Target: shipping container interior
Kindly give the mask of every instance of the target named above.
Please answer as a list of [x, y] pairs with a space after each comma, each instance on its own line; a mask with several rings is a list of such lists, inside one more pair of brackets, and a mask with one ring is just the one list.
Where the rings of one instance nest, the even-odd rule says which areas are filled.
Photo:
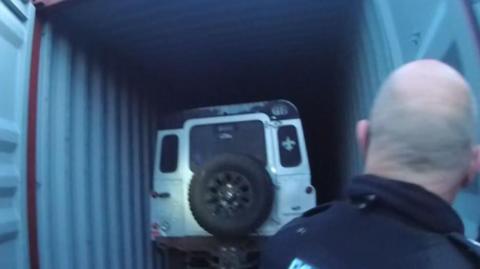
[[[38, 223], [41, 268], [151, 268], [155, 257], [149, 241], [148, 194], [153, 170], [152, 153], [156, 128], [161, 116], [179, 110], [195, 107], [287, 98], [298, 106], [304, 126], [312, 172], [319, 203], [336, 199], [350, 176], [361, 170], [361, 159], [355, 148], [353, 122], [368, 115], [368, 109], [381, 82], [395, 66], [414, 58], [429, 57], [444, 59], [457, 67], [461, 66], [468, 79], [475, 79], [480, 66], [478, 61], [459, 64], [458, 59], [468, 58], [463, 52], [478, 53], [472, 28], [471, 14], [462, 8], [474, 9], [466, 1], [458, 1], [461, 6], [449, 6], [448, 1], [425, 1], [431, 4], [418, 4], [413, 0], [403, 2], [404, 10], [389, 1], [301, 0], [259, 0], [259, 1], [187, 0], [187, 1], [69, 1], [47, 8], [39, 7], [38, 15], [43, 24], [40, 50], [39, 98], [38, 123]], [[405, 21], [400, 22], [410, 9], [462, 12], [448, 15], [462, 19], [465, 36], [460, 37], [456, 54], [437, 54], [423, 51], [421, 41], [415, 40], [417, 31], [432, 39], [432, 28], [444, 19], [439, 14], [431, 17], [437, 20], [411, 17], [418, 24], [411, 26]], [[478, 187], [463, 196], [463, 204], [458, 205], [465, 212], [471, 236], [476, 236], [480, 217], [480, 209], [470, 207], [472, 201], [478, 201]], [[421, 42], [416, 50], [401, 44], [404, 29], [409, 42]]]
[[302, 1], [298, 3], [287, 1], [270, 1], [229, 2], [207, 1], [117, 1], [77, 1], [47, 10], [46, 16], [51, 26], [71, 39], [115, 52], [116, 57], [122, 61], [124, 70], [140, 68], [145, 78], [151, 81], [146, 87], [154, 97], [154, 105], [160, 115], [184, 109], [205, 106], [278, 99], [289, 99], [298, 106], [306, 130], [312, 169], [320, 201], [328, 201], [337, 196], [341, 182], [340, 167], [340, 123], [342, 119], [342, 101], [347, 89], [350, 66], [355, 53], [354, 41], [358, 32], [358, 13], [361, 1]]
[[38, 14], [43, 22], [40, 63], [38, 127], [38, 209], [39, 248], [41, 268], [106, 268], [110, 265], [115, 268], [149, 268], [154, 258], [149, 240], [148, 196], [153, 164], [151, 160], [156, 126], [160, 117], [171, 112], [195, 107], [288, 98], [299, 108], [305, 131], [314, 183], [320, 203], [338, 197], [342, 183], [342, 144], [343, 100], [347, 92], [350, 65], [357, 50], [352, 45], [357, 36], [360, 4], [349, 1], [210, 1], [74, 1], [44, 9]]

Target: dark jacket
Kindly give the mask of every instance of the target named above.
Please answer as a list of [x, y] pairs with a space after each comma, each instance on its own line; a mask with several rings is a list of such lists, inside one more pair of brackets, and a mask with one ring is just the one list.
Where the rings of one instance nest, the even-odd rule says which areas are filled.
[[419, 186], [398, 181], [385, 179], [370, 175], [364, 175], [354, 179], [349, 190], [350, 199], [321, 206], [306, 212], [303, 217], [296, 219], [287, 225], [266, 244], [262, 257], [262, 269], [273, 269], [293, 268], [300, 269], [393, 269], [402, 268], [441, 269], [445, 268], [458, 269], [480, 268], [480, 253], [476, 247], [463, 237], [464, 227], [456, 212], [442, 199]]

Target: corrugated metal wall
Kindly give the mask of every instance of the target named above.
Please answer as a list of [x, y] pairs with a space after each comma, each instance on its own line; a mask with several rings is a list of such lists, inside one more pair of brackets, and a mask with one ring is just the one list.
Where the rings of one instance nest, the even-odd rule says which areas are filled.
[[81, 45], [77, 40], [71, 41], [47, 24], [44, 30], [41, 47], [38, 125], [38, 180], [38, 215], [41, 268], [48, 269], [89, 268], [152, 268], [152, 250], [149, 238], [149, 210], [148, 205], [156, 118], [156, 113], [145, 91], [148, 85], [136, 71], [117, 59], [111, 52]]
[[367, 117], [375, 95], [384, 78], [391, 72], [396, 64], [394, 48], [388, 43], [387, 38], [388, 34], [380, 16], [385, 15], [378, 11], [378, 6], [375, 0], [364, 1], [363, 9], [361, 12], [361, 28], [354, 54], [355, 58], [352, 67], [350, 90], [345, 98], [344, 128], [343, 156], [347, 157], [345, 161], [345, 168], [342, 172], [344, 182], [348, 182], [352, 176], [361, 172], [362, 166], [362, 158], [357, 146], [355, 130], [356, 122]]

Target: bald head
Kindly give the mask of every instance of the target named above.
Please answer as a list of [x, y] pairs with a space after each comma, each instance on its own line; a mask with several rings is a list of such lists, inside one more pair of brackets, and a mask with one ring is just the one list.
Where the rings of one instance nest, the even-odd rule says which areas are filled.
[[373, 107], [370, 118], [366, 169], [368, 173], [378, 174], [419, 184], [429, 189], [442, 185], [442, 192], [458, 187], [467, 175], [472, 161], [472, 150], [474, 145], [475, 127], [475, 103], [469, 85], [459, 73], [449, 66], [436, 60], [420, 60], [405, 65], [393, 72], [383, 85]]
[[472, 99], [470, 87], [461, 75], [455, 70], [449, 66], [441, 62], [434, 60], [419, 60], [405, 65], [396, 70], [386, 81], [382, 87], [380, 94], [373, 109], [372, 116], [378, 116], [376, 112], [378, 110], [388, 109], [387, 105], [395, 104], [399, 107], [402, 107], [406, 113], [410, 110], [417, 112], [425, 112], [440, 116], [448, 116], [448, 114], [467, 113], [471, 110]]

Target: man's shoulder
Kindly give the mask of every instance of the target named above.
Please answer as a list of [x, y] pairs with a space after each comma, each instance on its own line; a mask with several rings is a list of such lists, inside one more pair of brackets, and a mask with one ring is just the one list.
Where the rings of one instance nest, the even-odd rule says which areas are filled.
[[[456, 255], [454, 260], [458, 264], [469, 264], [468, 258], [464, 257], [463, 252], [455, 248], [447, 237], [441, 234], [437, 234], [408, 224], [381, 210], [362, 203], [335, 202], [319, 206], [308, 211], [282, 228], [271, 240], [267, 246], [265, 256], [272, 258], [278, 262], [284, 267], [293, 260], [298, 259], [317, 266], [326, 264], [333, 265], [328, 268], [350, 268], [356, 264], [391, 264], [391, 268], [406, 268], [404, 267], [396, 267], [392, 262], [406, 256], [412, 264], [429, 264], [428, 257], [432, 258], [453, 249], [452, 255]], [[400, 259], [398, 264], [405, 264], [405, 259]], [[461, 266], [449, 268], [473, 268]], [[332, 266], [338, 263], [345, 263], [346, 260], [347, 264]], [[426, 255], [415, 255], [420, 252]]]
[[480, 268], [480, 253], [478, 248], [467, 240], [463, 235], [457, 234], [453, 234], [445, 235], [437, 234], [429, 243], [428, 241], [428, 246], [419, 251], [410, 253], [410, 255], [403, 257], [403, 262], [407, 264], [424, 264], [423, 268], [448, 269], [452, 268], [465, 269], [476, 269]]
[[[324, 222], [330, 222], [328, 223], [337, 222], [343, 222], [346, 218], [350, 219], [350, 225], [354, 219], [353, 216], [359, 213], [354, 213], [357, 209], [349, 203], [341, 201], [336, 201], [334, 202], [326, 203], [306, 211], [301, 216], [294, 219], [281, 228], [278, 234], [286, 234], [294, 232], [300, 227], [305, 227], [311, 226], [321, 228]], [[337, 227], [337, 229], [341, 227]]]
[[[331, 264], [332, 261], [326, 260], [328, 256], [327, 251], [335, 241], [341, 244], [341, 240], [330, 240], [334, 238], [338, 238], [341, 234], [346, 235], [346, 229], [334, 224], [335, 229], [328, 229], [327, 222], [334, 222], [341, 223], [340, 219], [349, 214], [348, 210], [348, 206], [340, 202], [331, 202], [333, 203], [324, 204], [307, 211], [301, 216], [296, 218], [286, 225], [275, 235], [265, 245], [262, 257], [263, 268], [288, 268], [292, 264], [297, 264], [300, 262], [311, 265], [311, 268], [324, 268], [325, 263]], [[328, 268], [337, 268], [329, 266]]]
[[339, 202], [331, 202], [323, 204], [317, 206], [304, 212], [301, 216], [294, 219], [282, 227], [281, 232], [286, 232], [299, 225], [306, 224], [313, 222], [318, 218], [329, 218], [334, 217], [329, 214], [325, 214], [327, 211], [333, 209], [331, 208], [335, 206], [336, 214], [341, 213], [346, 213], [343, 211], [338, 211], [339, 207]]

